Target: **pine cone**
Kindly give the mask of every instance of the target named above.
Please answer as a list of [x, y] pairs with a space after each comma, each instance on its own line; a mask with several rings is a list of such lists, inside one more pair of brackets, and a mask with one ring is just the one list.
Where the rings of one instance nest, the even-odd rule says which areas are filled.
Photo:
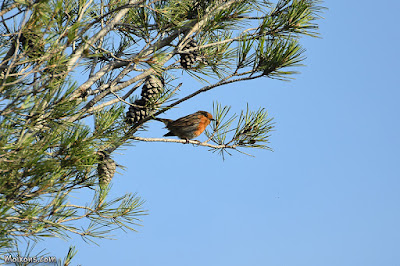
[[98, 174], [100, 187], [104, 187], [108, 185], [111, 181], [116, 171], [116, 164], [112, 158], [104, 152], [99, 152], [102, 162], [98, 164], [97, 170]]
[[[180, 53], [180, 62], [181, 66], [185, 69], [188, 69], [192, 67], [196, 61], [200, 60], [199, 53], [199, 52], [195, 50], [196, 51], [191, 51], [187, 53]], [[187, 44], [183, 49], [183, 50], [195, 48], [197, 47], [197, 43], [192, 39], [190, 39], [190, 40]]]
[[159, 96], [162, 93], [164, 84], [163, 80], [153, 75], [150, 75], [146, 80], [144, 85], [142, 89], [141, 95], [144, 100], [150, 102], [154, 102]]
[[146, 102], [144, 99], [139, 99], [134, 102], [134, 105], [136, 106], [130, 106], [128, 111], [126, 114], [126, 120], [125, 118], [126, 123], [131, 124], [133, 124], [141, 120], [145, 117], [148, 116], [150, 109], [145, 106]]
[[137, 100], [133, 104], [134, 106], [130, 105], [128, 112], [126, 113], [126, 117], [125, 121], [129, 124], [133, 124], [141, 120], [150, 114], [153, 109], [159, 107], [155, 102], [163, 91], [164, 82], [162, 78], [161, 79], [151, 74], [146, 80], [141, 93], [142, 98]]

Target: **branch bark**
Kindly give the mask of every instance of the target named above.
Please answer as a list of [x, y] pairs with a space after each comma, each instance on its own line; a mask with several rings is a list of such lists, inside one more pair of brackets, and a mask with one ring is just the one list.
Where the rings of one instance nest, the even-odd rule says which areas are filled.
[[220, 145], [216, 145], [205, 142], [201, 142], [197, 140], [188, 140], [188, 141], [180, 139], [175, 139], [155, 138], [146, 138], [134, 136], [133, 135], [130, 139], [147, 142], [168, 142], [175, 143], [190, 144], [207, 147], [215, 149], [235, 149], [236, 151], [237, 145], [226, 145], [224, 144]]

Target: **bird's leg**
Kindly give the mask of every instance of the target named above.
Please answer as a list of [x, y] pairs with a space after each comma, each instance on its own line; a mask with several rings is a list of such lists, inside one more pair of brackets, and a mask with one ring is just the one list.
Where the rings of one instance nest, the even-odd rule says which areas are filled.
[[189, 140], [190, 139], [186, 138], [185, 137], [186, 143], [183, 144], [189, 144]]

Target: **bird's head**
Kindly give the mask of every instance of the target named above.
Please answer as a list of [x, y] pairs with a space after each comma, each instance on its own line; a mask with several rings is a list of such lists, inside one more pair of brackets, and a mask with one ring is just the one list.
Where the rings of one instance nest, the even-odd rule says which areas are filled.
[[204, 116], [208, 119], [212, 121], [216, 120], [212, 118], [214, 117], [209, 113], [205, 111], [199, 111], [196, 113], [198, 113]]

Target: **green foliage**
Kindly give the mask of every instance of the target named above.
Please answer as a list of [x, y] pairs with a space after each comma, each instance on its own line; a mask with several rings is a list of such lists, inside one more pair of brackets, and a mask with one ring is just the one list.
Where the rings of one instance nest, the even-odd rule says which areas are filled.
[[57, 263], [57, 265], [62, 266], [66, 266], [70, 265], [72, 258], [76, 255], [77, 251], [75, 247], [74, 246], [70, 246], [70, 248], [69, 248], [66, 256], [63, 261], [59, 260]]
[[123, 105], [114, 105], [108, 110], [103, 110], [95, 114], [95, 118], [94, 123], [95, 129], [93, 133], [93, 138], [101, 140], [101, 145], [106, 145], [108, 141], [116, 138], [121, 137], [124, 127], [125, 129], [125, 124], [121, 118], [124, 114], [125, 108]]
[[318, 25], [314, 22], [320, 17], [320, 13], [324, 8], [318, 5], [323, 1], [313, 0], [279, 0], [277, 4], [271, 9], [267, 16], [265, 16], [260, 27], [260, 33], [266, 34], [276, 37], [287, 37], [292, 34], [301, 34], [315, 37], [319, 35], [317, 31]]
[[[215, 120], [211, 125], [211, 132], [206, 130], [206, 135], [211, 141], [218, 145], [213, 150], [214, 152], [218, 152], [223, 156], [225, 152], [231, 155], [228, 151], [229, 148], [241, 152], [240, 148], [257, 148], [271, 150], [273, 150], [268, 146], [270, 134], [274, 127], [273, 118], [269, 118], [267, 111], [263, 108], [261, 108], [256, 111], [250, 111], [248, 105], [245, 112], [242, 111], [238, 117], [236, 114], [228, 115], [231, 107], [226, 106], [222, 107], [219, 103], [214, 103], [213, 111]], [[237, 120], [236, 125], [232, 128], [233, 123]]]
[[286, 69], [290, 67], [300, 66], [302, 64], [298, 64], [305, 59], [302, 55], [305, 50], [301, 48], [297, 40], [284, 39], [284, 40], [279, 39], [275, 39], [271, 41], [268, 41], [264, 39], [260, 39], [258, 45], [257, 54], [254, 67], [253, 68], [255, 72], [261, 71], [263, 76], [267, 76], [273, 78], [277, 78], [285, 80], [292, 74], [299, 73], [294, 71], [282, 71], [281, 69], [285, 68]]

